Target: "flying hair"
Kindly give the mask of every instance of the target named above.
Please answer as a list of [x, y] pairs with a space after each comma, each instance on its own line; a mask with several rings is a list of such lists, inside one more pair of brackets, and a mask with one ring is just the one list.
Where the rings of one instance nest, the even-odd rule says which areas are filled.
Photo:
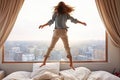
[[73, 7], [70, 6], [65, 4], [62, 0], [61, 2], [59, 2], [57, 6], [54, 7], [54, 12], [57, 12], [59, 14], [68, 14], [72, 12], [73, 11], [74, 11]]

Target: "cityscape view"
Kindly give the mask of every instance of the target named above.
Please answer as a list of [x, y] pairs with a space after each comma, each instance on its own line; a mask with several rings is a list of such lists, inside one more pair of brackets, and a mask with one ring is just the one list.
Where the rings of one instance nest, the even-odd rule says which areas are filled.
[[[10, 61], [14, 62], [21, 61], [19, 62], [34, 61], [42, 61], [44, 57], [45, 53], [47, 50], [49, 46], [49, 43], [45, 41], [6, 41], [4, 49], [4, 61]], [[91, 41], [87, 41], [77, 42], [71, 45], [70, 45], [72, 57], [73, 57], [73, 61], [101, 61], [105, 60], [106, 56], [105, 53], [106, 55], [105, 48], [106, 48], [105, 45], [105, 41], [103, 40], [95, 40]], [[50, 61], [67, 61], [68, 59], [66, 58], [66, 54], [65, 50], [63, 46], [57, 44], [53, 50], [52, 51], [49, 58], [47, 59]]]

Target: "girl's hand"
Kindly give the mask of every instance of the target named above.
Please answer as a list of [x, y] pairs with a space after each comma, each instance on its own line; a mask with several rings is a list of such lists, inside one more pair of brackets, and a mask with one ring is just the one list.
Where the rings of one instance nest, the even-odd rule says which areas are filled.
[[41, 26], [40, 24], [39, 29], [41, 28], [41, 29], [49, 24], [47, 23], [42, 25]]
[[88, 25], [84, 22], [81, 23], [85, 26]]
[[77, 22], [85, 26], [88, 25], [84, 22], [79, 21]]
[[41, 28], [41, 30], [44, 26], [45, 25], [41, 25], [40, 24], [39, 29]]

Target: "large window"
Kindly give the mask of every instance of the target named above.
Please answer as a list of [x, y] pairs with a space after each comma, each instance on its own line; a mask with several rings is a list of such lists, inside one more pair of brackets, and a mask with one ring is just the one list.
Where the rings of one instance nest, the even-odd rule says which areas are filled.
[[[38, 29], [39, 25], [46, 23], [51, 17], [53, 13], [53, 7], [58, 4], [59, 1], [62, 1], [60, 0], [56, 0], [52, 1], [48, 0], [25, 0], [24, 4], [20, 12], [16, 22], [13, 29], [10, 34], [4, 46], [3, 58], [3, 62], [29, 62], [42, 61], [46, 51], [50, 44], [54, 28], [54, 24], [51, 26], [50, 27], [48, 26], [43, 29]], [[67, 23], [68, 27], [69, 25], [68, 34], [69, 42], [73, 59], [73, 61], [77, 62], [82, 61], [106, 61], [107, 59], [107, 46], [106, 35], [105, 30], [97, 10], [96, 5], [94, 0], [64, 0], [65, 3], [74, 7], [75, 11], [71, 13], [71, 15], [81, 21], [83, 21], [87, 23], [87, 26], [84, 26], [80, 24], [74, 24], [69, 21]], [[59, 40], [56, 45], [51, 54], [48, 60], [49, 61], [68, 61], [67, 57], [66, 59], [66, 53], [63, 44], [61, 40]]]

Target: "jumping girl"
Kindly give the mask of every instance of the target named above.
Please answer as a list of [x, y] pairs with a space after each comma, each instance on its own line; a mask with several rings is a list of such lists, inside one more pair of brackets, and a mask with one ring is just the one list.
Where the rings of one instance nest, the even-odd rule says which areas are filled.
[[73, 11], [74, 11], [73, 7], [70, 6], [65, 4], [65, 3], [61, 1], [62, 2], [59, 2], [57, 6], [54, 7], [54, 12], [51, 20], [50, 20], [45, 24], [39, 26], [40, 29], [41, 27], [41, 29], [46, 26], [49, 25], [49, 26], [55, 22], [55, 27], [51, 43], [47, 51], [45, 57], [44, 55], [44, 60], [42, 65], [41, 66], [45, 65], [48, 57], [50, 56], [50, 53], [54, 47], [59, 38], [61, 38], [64, 45], [64, 47], [67, 53], [67, 58], [68, 58], [70, 63], [70, 67], [74, 70], [74, 67], [72, 61], [72, 56], [70, 50], [69, 43], [68, 43], [67, 28], [68, 28], [66, 24], [67, 20], [71, 20], [71, 22], [75, 23], [79, 23], [85, 25], [86, 27], [86, 23], [84, 22], [82, 22], [74, 18], [69, 14]]

